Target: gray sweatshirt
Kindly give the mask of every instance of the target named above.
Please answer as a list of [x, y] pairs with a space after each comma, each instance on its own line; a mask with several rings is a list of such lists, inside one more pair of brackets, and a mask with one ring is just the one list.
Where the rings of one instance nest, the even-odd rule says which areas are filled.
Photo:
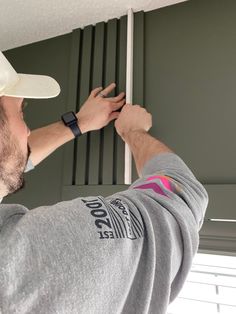
[[154, 157], [146, 163], [142, 171], [142, 177], [133, 183], [128, 189], [105, 198], [101, 196], [82, 197], [58, 203], [52, 206], [43, 206], [30, 210], [21, 205], [0, 204], [0, 313], [61, 314], [69, 313], [78, 314], [163, 314], [167, 312], [168, 304], [174, 300], [183, 286], [199, 244], [199, 233], [208, 203], [208, 193], [180, 157], [173, 153], [163, 153]]

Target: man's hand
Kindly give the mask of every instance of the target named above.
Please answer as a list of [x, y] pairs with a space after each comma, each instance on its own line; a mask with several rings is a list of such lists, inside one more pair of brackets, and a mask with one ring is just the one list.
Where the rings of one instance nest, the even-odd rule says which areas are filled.
[[165, 144], [152, 137], [148, 132], [152, 125], [152, 115], [139, 105], [134, 105], [126, 104], [122, 109], [118, 119], [115, 122], [115, 127], [117, 132], [121, 137], [128, 145], [131, 151], [134, 158], [138, 174], [141, 179], [142, 175], [142, 170], [147, 161], [160, 153], [173, 152], [172, 150], [168, 148]]
[[98, 130], [106, 126], [111, 121], [119, 117], [120, 112], [115, 112], [119, 109], [125, 104], [125, 98], [124, 100], [125, 93], [123, 92], [119, 94], [119, 95], [115, 97], [105, 98], [98, 94], [101, 92], [105, 97], [115, 88], [116, 84], [112, 83], [107, 87], [104, 90], [100, 87], [93, 90], [88, 98], [81, 108], [79, 112], [76, 114], [78, 119], [78, 123], [82, 133], [85, 133], [94, 130]]
[[122, 109], [118, 119], [115, 122], [115, 127], [117, 132], [125, 142], [125, 139], [126, 135], [133, 131], [149, 131], [149, 130], [152, 126], [152, 115], [139, 105], [136, 105], [126, 104]]

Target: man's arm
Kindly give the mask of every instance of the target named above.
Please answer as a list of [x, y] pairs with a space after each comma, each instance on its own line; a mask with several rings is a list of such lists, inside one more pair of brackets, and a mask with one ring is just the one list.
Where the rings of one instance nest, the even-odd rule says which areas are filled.
[[137, 171], [139, 176], [141, 177], [141, 171], [146, 162], [155, 156], [161, 153], [174, 152], [164, 144], [146, 132], [151, 128], [152, 124], [152, 116], [143, 108], [138, 105], [134, 105], [126, 104], [123, 108], [121, 113], [119, 117], [115, 123], [116, 129], [118, 133], [122, 138], [129, 146], [135, 160]]
[[[98, 95], [102, 90], [102, 94], [106, 96], [115, 88], [115, 84], [113, 83], [103, 90], [101, 88], [97, 88], [93, 90], [88, 98], [76, 115], [78, 119], [78, 124], [81, 130], [82, 134], [91, 131], [100, 129], [119, 116], [119, 112], [115, 112], [124, 105], [124, 93], [120, 93], [117, 97], [104, 98]], [[29, 144], [31, 151], [31, 153], [29, 157], [33, 164], [35, 166], [57, 149], [74, 138], [74, 136], [70, 129], [64, 125], [60, 120], [47, 126], [31, 131], [29, 138]]]
[[[160, 179], [167, 190], [174, 192], [170, 197], [173, 197], [172, 201], [177, 200], [176, 209], [184, 202], [193, 214], [198, 224], [198, 228], [201, 227], [208, 202], [208, 195], [205, 189], [181, 158], [165, 145], [147, 133], [152, 125], [152, 116], [143, 108], [138, 105], [131, 105], [127, 104], [123, 108], [119, 117], [115, 123], [116, 130], [123, 140], [127, 142], [132, 152], [136, 165], [137, 171], [140, 177], [131, 187], [131, 189], [139, 188], [149, 190], [153, 190], [158, 202], [159, 202], [159, 194], [164, 195], [159, 188], [155, 188], [160, 185]], [[147, 197], [142, 200], [146, 202]], [[166, 183], [166, 178], [170, 179]], [[151, 179], [151, 187], [149, 182]], [[177, 199], [174, 197], [178, 195]], [[173, 183], [172, 187], [170, 183]]]
[[129, 146], [134, 157], [138, 174], [141, 178], [141, 171], [146, 162], [150, 160], [153, 157], [161, 153], [172, 152], [173, 154], [173, 151], [169, 149], [166, 145], [161, 142], [153, 137], [145, 131], [139, 130], [135, 130], [137, 131], [131, 131], [127, 134], [125, 136], [125, 140], [126, 142]]
[[[31, 153], [29, 157], [33, 164], [35, 166], [57, 149], [61, 146], [74, 138], [74, 136], [70, 129], [64, 125], [62, 121], [58, 121], [47, 126], [31, 131], [31, 133], [28, 140], [31, 151]], [[85, 133], [84, 128], [79, 124], [82, 133]]]

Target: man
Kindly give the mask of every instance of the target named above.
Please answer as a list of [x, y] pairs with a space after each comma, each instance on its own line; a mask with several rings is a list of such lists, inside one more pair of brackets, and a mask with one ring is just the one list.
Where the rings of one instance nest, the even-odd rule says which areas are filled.
[[[49, 126], [49, 131], [55, 129], [58, 139], [57, 144], [37, 158], [37, 145], [31, 137], [30, 145], [32, 152], [30, 156], [35, 164], [58, 147], [75, 136], [79, 132], [83, 133], [102, 128], [115, 118], [115, 129], [123, 140], [128, 143], [134, 157], [139, 177], [128, 189], [105, 198], [101, 196], [82, 197], [50, 206], [44, 206], [29, 210], [21, 205], [0, 205], [0, 309], [2, 313], [94, 313], [98, 314], [123, 313], [127, 314], [166, 313], [168, 304], [175, 299], [182, 287], [192, 264], [192, 260], [198, 248], [200, 230], [208, 203], [207, 192], [180, 157], [165, 145], [147, 133], [152, 125], [152, 117], [146, 110], [137, 105], [124, 104], [123, 94], [113, 98], [104, 98], [115, 86], [111, 85], [104, 90], [94, 89], [77, 115], [78, 120], [71, 130], [66, 117], [64, 123], [60, 122], [53, 126]], [[30, 133], [22, 118], [21, 107], [24, 98], [45, 98], [57, 96], [60, 88], [52, 78], [17, 74], [2, 54], [2, 63], [0, 67], [0, 93], [1, 97], [0, 114], [0, 198], [21, 188], [23, 181], [23, 176], [29, 153], [27, 141]], [[40, 87], [36, 80], [41, 80]], [[49, 141], [53, 139], [52, 131]], [[122, 107], [121, 113], [116, 111]], [[39, 132], [35, 138], [40, 138]]]

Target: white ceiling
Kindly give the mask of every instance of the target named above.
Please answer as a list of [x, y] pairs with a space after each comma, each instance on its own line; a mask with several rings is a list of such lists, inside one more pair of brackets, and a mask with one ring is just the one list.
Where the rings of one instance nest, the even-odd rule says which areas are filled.
[[74, 29], [79, 28], [102, 21], [106, 21], [112, 18], [118, 18], [126, 14], [128, 9], [132, 8], [134, 12], [141, 11], [148, 11], [185, 1], [187, 0], [96, 0], [9, 0], [0, 0], [0, 50], [2, 51], [50, 38], [71, 32]]

